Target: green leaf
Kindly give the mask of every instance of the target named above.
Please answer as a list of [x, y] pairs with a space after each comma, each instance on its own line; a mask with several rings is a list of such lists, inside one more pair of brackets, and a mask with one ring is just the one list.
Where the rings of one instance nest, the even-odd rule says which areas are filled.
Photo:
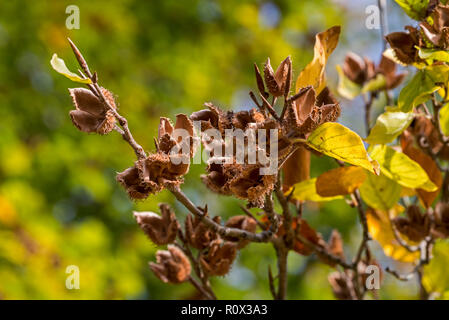
[[365, 140], [371, 144], [384, 144], [388, 143], [392, 141], [408, 127], [412, 121], [414, 117], [413, 113], [395, 112], [391, 112], [387, 111], [379, 116], [376, 121], [375, 125], [372, 129], [369, 135]]
[[429, 4], [429, 0], [395, 0], [398, 4], [405, 12], [408, 16], [415, 20], [419, 21], [423, 20], [426, 16], [426, 12]]
[[445, 104], [440, 110], [440, 125], [444, 135], [449, 136], [449, 104]]
[[373, 173], [378, 173], [378, 164], [374, 161], [371, 160], [367, 153], [361, 138], [353, 131], [340, 124], [332, 122], [328, 122], [321, 125], [311, 133], [307, 140], [307, 145], [320, 152], [336, 159], [341, 160], [354, 165], [362, 167]]
[[385, 145], [376, 145], [372, 150], [370, 155], [373, 159], [378, 161], [382, 172], [386, 177], [405, 187], [415, 189], [422, 189], [426, 191], [433, 191], [437, 190], [437, 186], [432, 182], [423, 168], [416, 162], [411, 159], [405, 154]]
[[361, 86], [347, 78], [342, 69], [341, 66], [337, 65], [337, 70], [339, 77], [337, 90], [340, 95], [345, 98], [351, 100], [358, 96], [361, 92], [362, 89]]
[[433, 61], [449, 62], [449, 52], [441, 50], [435, 49], [418, 48], [419, 56], [420, 58], [425, 60], [429, 59]]
[[413, 108], [420, 104], [425, 102], [429, 99], [431, 94], [439, 90], [441, 86], [436, 84], [436, 82], [431, 76], [433, 75], [426, 69], [418, 70], [418, 71], [415, 75], [400, 92], [398, 100], [398, 106], [401, 111], [405, 112], [409, 112], [413, 110]]
[[377, 91], [381, 90], [385, 88], [386, 88], [386, 80], [384, 75], [380, 74], [378, 74], [375, 78], [371, 80], [363, 86], [362, 91], [363, 93]]
[[362, 198], [368, 206], [372, 208], [387, 211], [393, 207], [399, 200], [401, 196], [401, 192], [402, 188], [397, 182], [392, 181], [383, 174], [377, 176], [367, 172], [367, 177], [366, 179], [359, 189]]
[[89, 79], [84, 79], [82, 78], [78, 75], [70, 71], [65, 64], [64, 60], [58, 57], [56, 53], [52, 56], [50, 63], [54, 70], [63, 75], [69, 79], [75, 82], [86, 84], [90, 84], [93, 82]]
[[[321, 202], [334, 200], [339, 199], [343, 199], [343, 196], [323, 197], [319, 196], [316, 190], [316, 182], [317, 178], [314, 178], [306, 180], [296, 184], [292, 187], [294, 190], [292, 195], [292, 199], [303, 201], [308, 201]], [[285, 193], [288, 194], [293, 190], [291, 189]]]
[[444, 292], [449, 290], [449, 274], [448, 270], [449, 262], [449, 240], [437, 240], [433, 248], [433, 257], [430, 261], [430, 263], [424, 266], [423, 271], [422, 283], [427, 292], [431, 293], [436, 292], [442, 295]]

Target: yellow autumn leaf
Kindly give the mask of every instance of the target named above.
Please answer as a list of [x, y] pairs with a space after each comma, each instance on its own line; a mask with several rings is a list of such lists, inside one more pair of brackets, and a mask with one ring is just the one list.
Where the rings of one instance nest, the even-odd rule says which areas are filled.
[[341, 26], [334, 26], [327, 30], [316, 35], [314, 50], [314, 58], [299, 75], [296, 82], [296, 91], [297, 93], [300, 89], [312, 85], [318, 95], [326, 86], [325, 79], [325, 66], [330, 55], [337, 46], [341, 29]]
[[449, 240], [437, 240], [433, 248], [432, 254], [433, 258], [429, 261], [431, 262], [425, 266], [424, 265], [423, 272], [422, 283], [427, 292], [431, 293], [435, 292], [441, 295], [445, 292], [449, 290], [449, 273], [447, 272], [449, 263]]
[[317, 178], [314, 178], [306, 180], [296, 184], [289, 190], [285, 193], [286, 195], [290, 194], [291, 190], [294, 188], [292, 196], [292, 199], [303, 201], [308, 201], [321, 202], [334, 200], [343, 198], [342, 196], [326, 197], [322, 197], [317, 193], [316, 188], [316, 182]]
[[[388, 216], [389, 214], [394, 217], [401, 213], [405, 209], [401, 206], [397, 205], [387, 212], [380, 210], [369, 208], [366, 213], [369, 232], [373, 238], [379, 242], [386, 256], [390, 257], [395, 260], [403, 262], [415, 262], [419, 257], [419, 252], [410, 252], [405, 248], [401, 246], [394, 235], [390, 220]], [[409, 241], [403, 236], [404, 240], [408, 242], [412, 246], [417, 244]]]
[[75, 82], [86, 84], [90, 84], [93, 82], [89, 79], [84, 79], [82, 78], [78, 75], [70, 71], [67, 67], [63, 59], [59, 58], [55, 52], [52, 57], [50, 63], [54, 70], [63, 75], [69, 79]]
[[359, 190], [362, 198], [367, 205], [375, 209], [386, 211], [390, 209], [399, 201], [401, 194], [402, 187], [395, 182], [387, 178], [383, 173], [378, 176], [374, 175], [368, 172], [365, 181], [361, 186]]
[[371, 149], [371, 157], [379, 163], [382, 173], [387, 177], [398, 183], [400, 185], [408, 188], [417, 189], [422, 189], [426, 191], [434, 191], [438, 188], [430, 179], [425, 170], [416, 162], [411, 159], [405, 154], [385, 145], [378, 145]]
[[332, 122], [328, 122], [321, 125], [311, 133], [306, 142], [308, 146], [320, 152], [336, 159], [344, 161], [350, 164], [364, 168], [373, 173], [378, 174], [378, 164], [369, 157], [367, 153], [361, 138], [353, 131], [340, 124]]
[[364, 168], [353, 166], [349, 166], [347, 167], [340, 167], [326, 172], [322, 174], [317, 178], [316, 183], [316, 188], [317, 194], [323, 197], [330, 197], [334, 196], [351, 194], [353, 192], [361, 185], [362, 185], [366, 177], [365, 170]]

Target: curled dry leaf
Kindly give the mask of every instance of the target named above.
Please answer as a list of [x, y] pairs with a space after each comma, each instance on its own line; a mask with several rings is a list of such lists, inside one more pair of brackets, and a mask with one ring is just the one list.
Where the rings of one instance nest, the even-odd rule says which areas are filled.
[[[113, 130], [115, 125], [116, 120], [113, 112], [104, 105], [97, 96], [94, 95], [90, 90], [83, 88], [74, 88], [69, 90], [75, 110], [70, 111], [70, 116], [73, 123], [80, 131], [91, 133], [106, 134]], [[116, 105], [112, 93], [105, 88], [101, 88], [103, 94], [111, 106], [115, 109]]]
[[314, 58], [299, 75], [296, 82], [296, 93], [302, 88], [309, 86], [313, 86], [318, 95], [326, 87], [325, 74], [325, 66], [330, 55], [337, 46], [341, 29], [340, 26], [334, 26], [327, 30], [316, 35], [314, 49]]
[[150, 268], [159, 279], [165, 283], [170, 283], [174, 284], [181, 283], [189, 279], [191, 271], [191, 266], [189, 260], [182, 250], [175, 246], [169, 245], [167, 250], [161, 250], [157, 251], [156, 256], [156, 263], [150, 262]]
[[317, 178], [316, 183], [316, 190], [318, 194], [323, 197], [331, 197], [341, 195], [345, 195], [353, 193], [356, 189], [362, 185], [366, 177], [365, 169], [359, 167], [351, 166], [346, 167], [340, 167], [329, 171], [322, 174]]
[[237, 252], [237, 246], [235, 243], [221, 240], [220, 238], [216, 240], [212, 241], [209, 247], [206, 251], [201, 254], [200, 258], [200, 262], [202, 266], [205, 273], [212, 276], [224, 276], [229, 272], [233, 262], [235, 260]]
[[159, 207], [160, 207], [161, 215], [151, 212], [138, 212], [134, 211], [134, 215], [140, 227], [144, 232], [155, 244], [159, 245], [163, 245], [173, 243], [175, 240], [180, 226], [172, 209], [166, 204], [160, 204]]

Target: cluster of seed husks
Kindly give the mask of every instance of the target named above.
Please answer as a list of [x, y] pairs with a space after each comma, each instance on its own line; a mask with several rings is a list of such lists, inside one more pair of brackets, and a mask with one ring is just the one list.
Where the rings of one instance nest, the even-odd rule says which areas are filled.
[[[156, 262], [150, 263], [150, 267], [157, 277], [164, 282], [171, 283], [180, 283], [188, 280], [191, 273], [191, 262], [183, 249], [192, 248], [198, 250], [199, 255], [196, 263], [200, 264], [203, 272], [209, 276], [224, 276], [229, 272], [239, 250], [246, 246], [250, 242], [231, 237], [223, 238], [217, 233], [204, 224], [200, 218], [188, 215], [185, 221], [183, 232], [173, 210], [166, 204], [160, 204], [161, 215], [151, 212], [134, 212], [134, 215], [140, 227], [153, 243], [160, 245], [168, 245], [168, 250], [159, 250], [156, 254]], [[236, 228], [250, 232], [255, 232], [257, 225], [255, 220], [246, 216], [234, 216], [229, 219], [225, 225], [228, 227]], [[185, 247], [180, 247], [173, 245], [178, 237], [184, 242]], [[213, 219], [216, 223], [220, 223], [220, 216]]]
[[[310, 87], [303, 88], [295, 95], [290, 98], [289, 94], [291, 79], [291, 61], [289, 57], [280, 64], [275, 73], [268, 59], [265, 65], [263, 79], [256, 65], [256, 77], [263, 104], [259, 110], [255, 109], [240, 112], [224, 111], [210, 103], [205, 104], [207, 108], [190, 115], [190, 120], [201, 121], [203, 131], [213, 128], [219, 131], [222, 137], [221, 144], [222, 156], [225, 151], [225, 139], [227, 130], [265, 129], [267, 138], [264, 146], [257, 144], [256, 149], [257, 154], [264, 154], [269, 158], [272, 148], [277, 148], [277, 162], [282, 163], [292, 150], [291, 138], [305, 138], [322, 123], [336, 120], [340, 114], [340, 106], [326, 87], [317, 97], [314, 89]], [[202, 177], [203, 181], [212, 191], [225, 195], [231, 195], [248, 200], [251, 206], [262, 207], [266, 196], [272, 193], [275, 183], [276, 174], [268, 175], [262, 175], [260, 169], [267, 165], [258, 160], [256, 164], [248, 163], [248, 153], [245, 153], [245, 163], [237, 163], [235, 152], [231, 160], [224, 163], [217, 162], [213, 154], [207, 168], [207, 174]], [[273, 106], [268, 106], [267, 100], [271, 94], [274, 99], [285, 94], [283, 118], [273, 116]], [[269, 138], [269, 129], [277, 130], [278, 138], [274, 144]], [[211, 146], [203, 140], [206, 149]]]
[[[167, 187], [180, 185], [183, 181], [182, 177], [188, 172], [190, 164], [190, 159], [193, 154], [193, 125], [189, 118], [183, 114], [179, 114], [176, 118], [176, 123], [174, 127], [168, 118], [161, 118], [159, 126], [156, 152], [144, 159], [140, 159], [135, 162], [134, 166], [125, 170], [117, 175], [117, 180], [126, 190], [132, 199], [142, 199], [147, 198], [149, 194], [153, 194], [159, 192]], [[173, 135], [174, 129], [185, 129], [189, 136], [189, 139], [176, 139]], [[174, 147], [179, 148], [179, 152], [175, 154], [171, 153]], [[189, 144], [188, 149], [181, 147], [184, 142]], [[190, 150], [184, 153], [183, 150]]]
[[422, 48], [428, 48], [445, 50], [449, 50], [449, 5], [444, 5], [435, 1], [430, 1], [429, 8], [427, 11], [427, 17], [419, 24], [419, 28], [408, 26], [405, 28], [407, 32], [393, 32], [386, 36], [386, 38], [399, 61], [404, 64], [409, 64], [418, 63], [424, 61], [419, 57], [419, 53], [417, 47]]

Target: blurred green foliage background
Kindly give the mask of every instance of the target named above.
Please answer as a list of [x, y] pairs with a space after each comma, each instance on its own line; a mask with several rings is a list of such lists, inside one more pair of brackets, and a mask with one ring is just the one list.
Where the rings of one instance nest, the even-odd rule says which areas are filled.
[[[132, 165], [135, 155], [116, 132], [107, 136], [87, 135], [74, 129], [68, 116], [71, 104], [67, 88], [75, 85], [50, 69], [49, 60], [54, 52], [64, 59], [71, 70], [78, 68], [66, 39], [70, 37], [82, 51], [93, 70], [98, 72], [101, 84], [117, 94], [121, 113], [127, 117], [136, 139], [148, 150], [154, 150], [153, 141], [160, 115], [174, 118], [176, 113], [197, 111], [205, 101], [211, 101], [224, 108], [245, 109], [253, 106], [247, 92], [255, 87], [252, 63], [257, 62], [260, 67], [268, 56], [275, 66], [288, 55], [292, 55], [295, 75], [312, 59], [315, 33], [337, 24], [343, 26], [341, 42], [330, 62], [329, 75], [335, 75], [335, 63], [340, 63], [348, 47], [370, 44], [379, 58], [379, 31], [364, 28], [364, 6], [376, 1], [286, 0], [272, 1], [250, 0], [187, 0], [142, 1], [132, 0], [98, 1], [0, 1], [0, 299], [179, 299], [195, 297], [195, 291], [187, 284], [178, 286], [164, 285], [150, 272], [148, 265], [158, 248], [144, 236], [132, 216], [132, 210], [149, 210], [157, 212], [159, 202], [170, 202], [181, 220], [187, 212], [166, 191], [143, 202], [133, 203], [115, 181], [115, 173]], [[270, 245], [252, 243], [240, 253], [229, 276], [212, 280], [218, 297], [225, 299], [271, 299], [266, 279], [268, 264], [275, 270], [274, 251]], [[303, 257], [292, 253], [289, 262], [289, 299], [333, 299], [326, 277], [331, 269], [317, 262], [314, 257]], [[356, 212], [343, 201], [334, 201], [321, 206], [308, 205], [305, 216], [326, 238], [334, 227], [343, 234], [350, 254], [361, 237]], [[198, 179], [205, 165], [194, 165], [185, 180], [184, 190], [199, 206], [207, 202], [212, 215], [232, 216], [239, 213], [241, 201], [209, 193]], [[381, 295], [385, 298], [414, 296], [416, 289], [385, 279]], [[342, 101], [343, 122], [361, 132], [361, 106]], [[81, 21], [80, 30], [68, 30], [65, 25], [67, 5], [79, 5]], [[65, 286], [67, 265], [77, 265], [80, 269], [80, 290], [68, 290]], [[312, 177], [335, 165], [330, 159], [313, 157]], [[331, 78], [331, 87], [337, 82]]]

